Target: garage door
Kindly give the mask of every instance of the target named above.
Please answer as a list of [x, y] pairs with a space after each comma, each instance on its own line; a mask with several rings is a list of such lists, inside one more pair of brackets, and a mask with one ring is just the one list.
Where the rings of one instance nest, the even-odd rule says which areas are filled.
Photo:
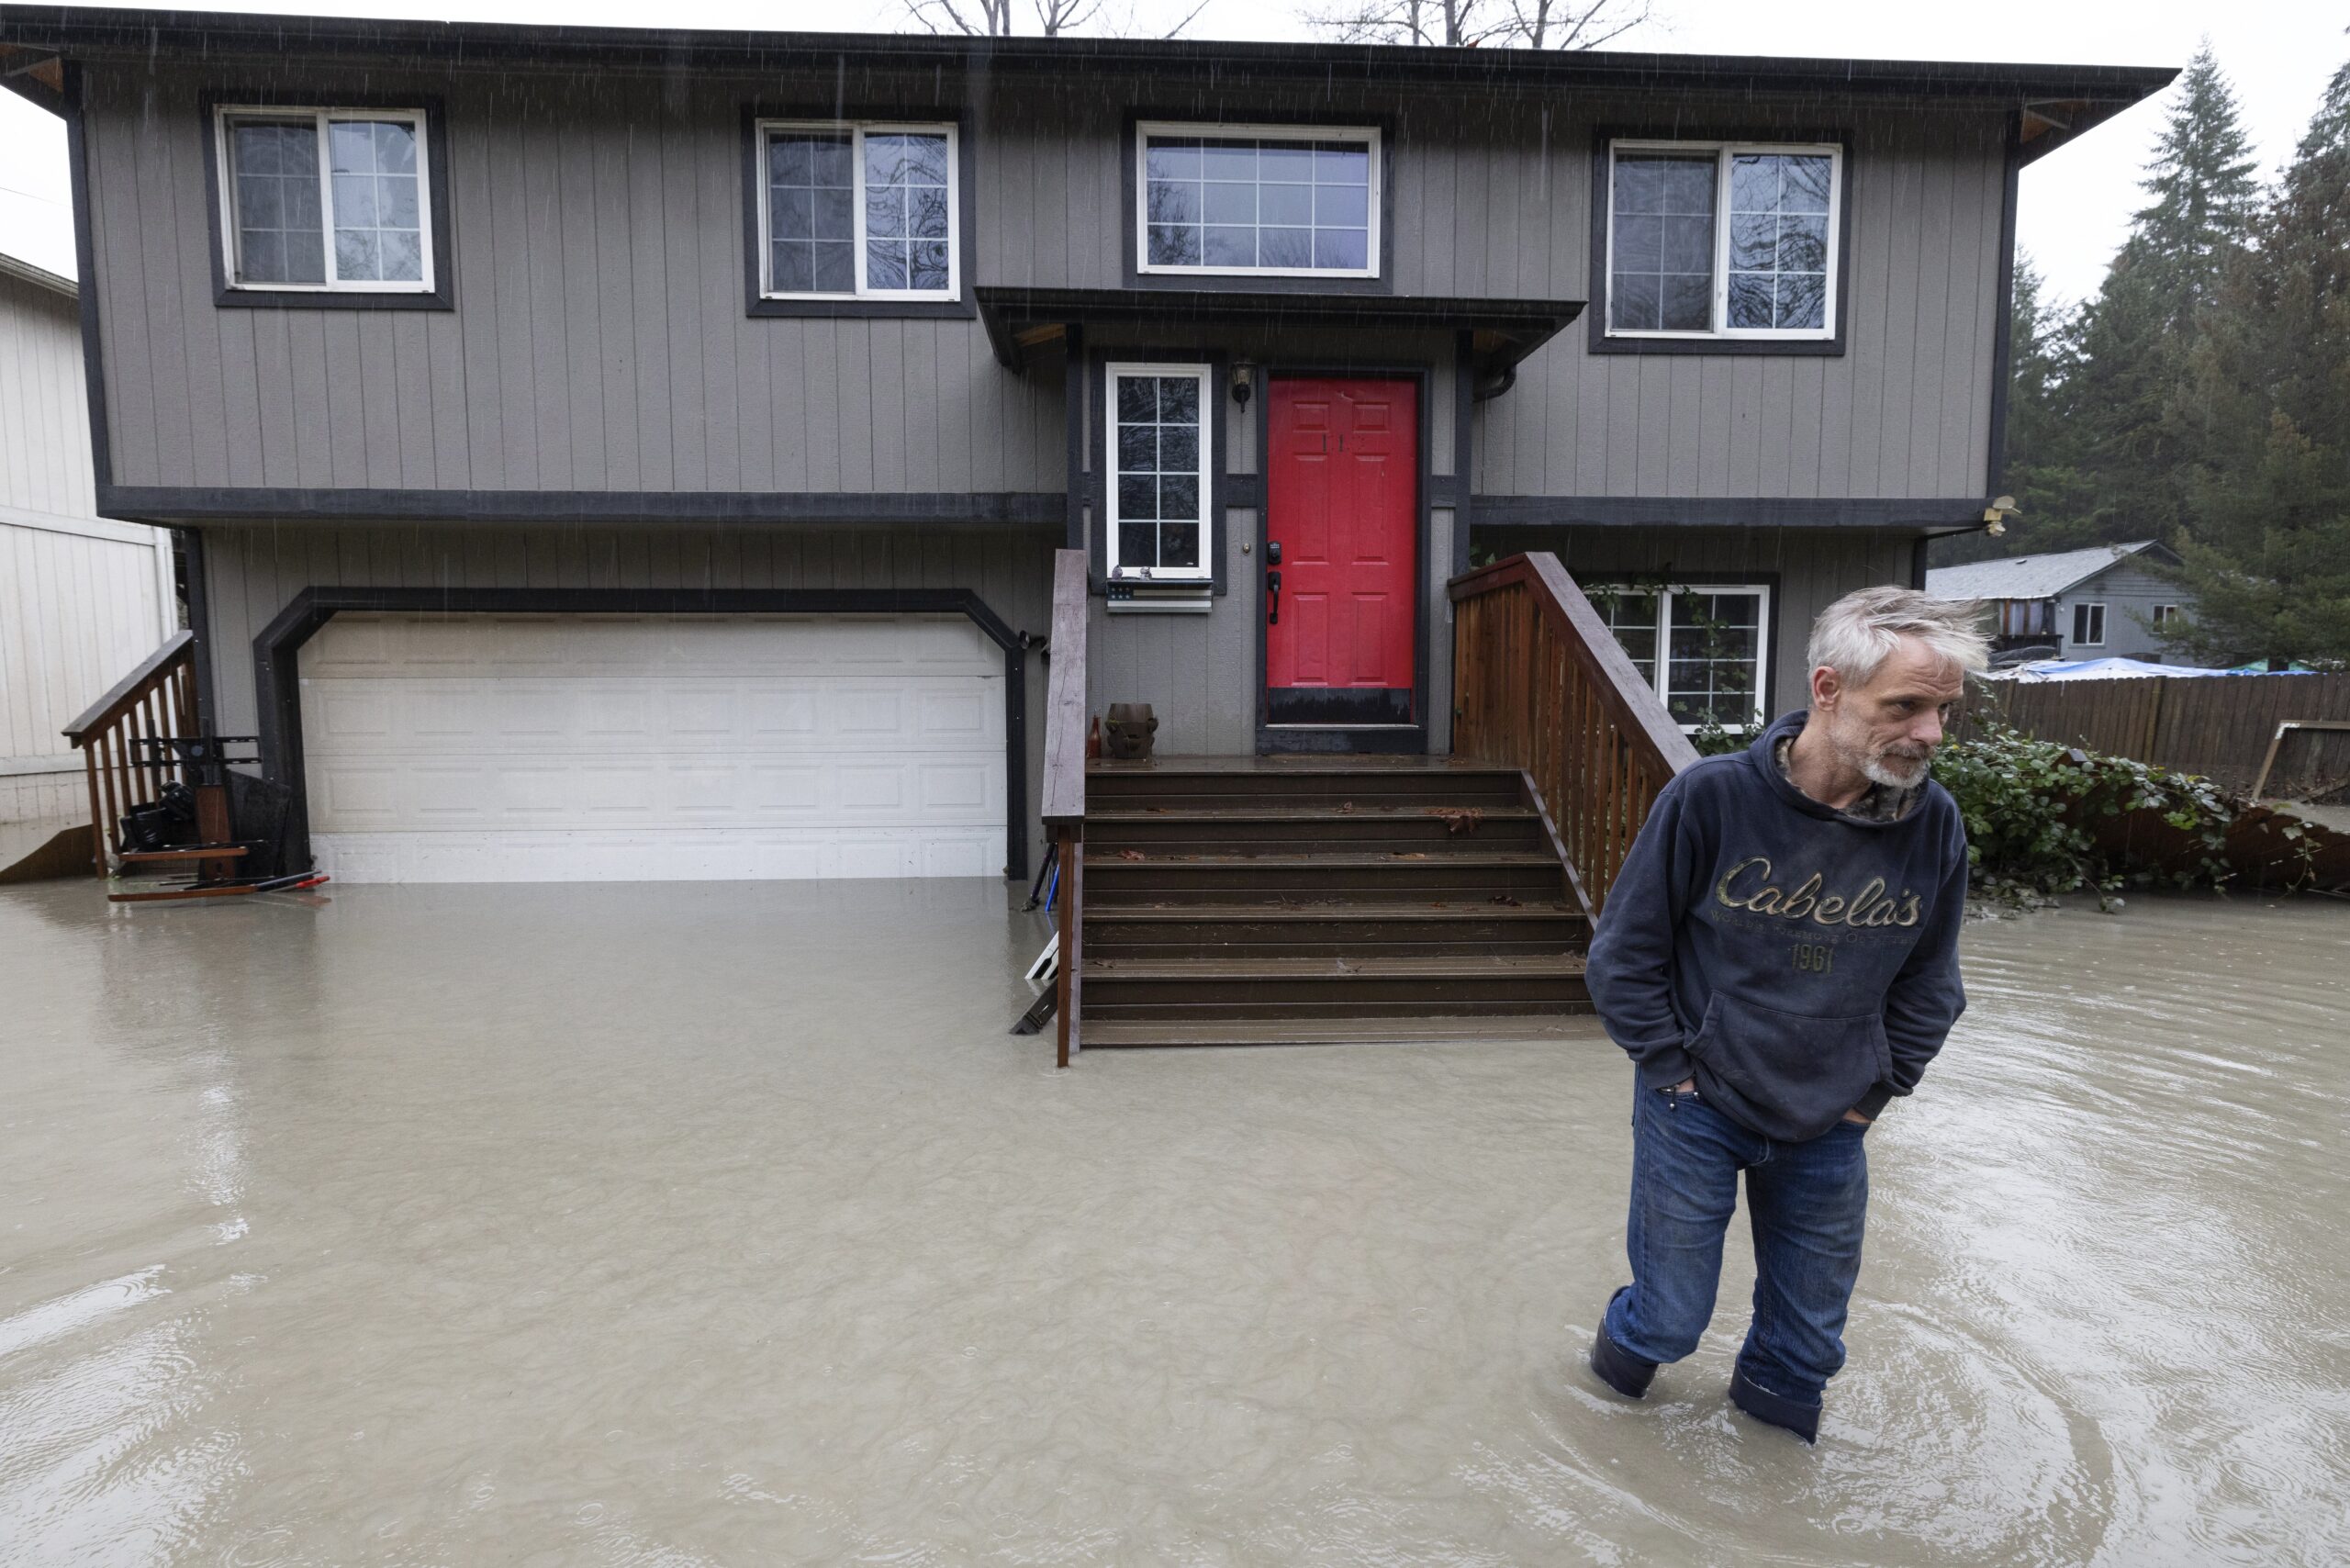
[[1005, 863], [1005, 726], [1002, 652], [965, 617], [342, 615], [332, 618], [301, 651], [301, 703], [313, 846], [323, 868], [343, 881], [477, 881], [997, 876]]

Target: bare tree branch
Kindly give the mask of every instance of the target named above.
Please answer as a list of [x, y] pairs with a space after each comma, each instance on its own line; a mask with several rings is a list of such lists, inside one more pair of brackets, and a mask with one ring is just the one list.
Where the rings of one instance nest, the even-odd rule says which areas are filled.
[[1302, 13], [1308, 25], [1336, 41], [1417, 46], [1480, 47], [1492, 46], [1572, 50], [1596, 48], [1652, 17], [1652, 0], [1338, 0], [1334, 4]]
[[[907, 16], [933, 34], [956, 34], [995, 37], [1010, 35], [1013, 0], [904, 0]], [[965, 5], [976, 7], [967, 12]]]

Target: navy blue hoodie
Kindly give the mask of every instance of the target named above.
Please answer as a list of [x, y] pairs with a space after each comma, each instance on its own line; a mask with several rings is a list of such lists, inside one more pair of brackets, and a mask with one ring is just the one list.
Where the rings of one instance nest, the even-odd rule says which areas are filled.
[[1773, 752], [1780, 738], [1800, 733], [1807, 715], [1798, 711], [1780, 718], [1743, 753], [1701, 759], [1661, 792], [1609, 893], [1588, 955], [1587, 985], [1609, 1035], [1632, 1056], [1642, 1086], [1662, 1089], [1694, 1076], [1706, 1103], [1753, 1131], [1780, 1140], [1805, 1140], [1830, 1129], [1849, 1108], [1874, 1118], [1891, 1095], [1910, 1093], [1965, 1005], [1955, 955], [1968, 875], [1964, 825], [1953, 799], [1933, 782], [1897, 822], [1862, 822], [1807, 797], [1779, 771]]

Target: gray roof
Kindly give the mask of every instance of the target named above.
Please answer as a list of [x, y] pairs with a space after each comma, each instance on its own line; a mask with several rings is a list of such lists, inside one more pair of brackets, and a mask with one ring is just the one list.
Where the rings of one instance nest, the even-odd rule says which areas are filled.
[[1995, 559], [1930, 570], [1927, 576], [1927, 591], [1942, 599], [2040, 599], [2054, 598], [2127, 557], [2153, 548], [2168, 556], [2155, 541], [2143, 541], [2060, 553]]
[[4, 251], [0, 251], [0, 275], [13, 276], [70, 297], [77, 297], [77, 287], [74, 279], [62, 276], [34, 263], [21, 259]]

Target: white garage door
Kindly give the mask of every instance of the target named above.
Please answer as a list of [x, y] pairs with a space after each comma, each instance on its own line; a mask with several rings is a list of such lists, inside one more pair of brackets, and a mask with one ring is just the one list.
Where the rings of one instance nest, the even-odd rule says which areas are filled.
[[347, 882], [999, 876], [1005, 862], [1005, 725], [1002, 652], [965, 617], [341, 615], [332, 618], [301, 652], [301, 699], [312, 838], [322, 868]]

